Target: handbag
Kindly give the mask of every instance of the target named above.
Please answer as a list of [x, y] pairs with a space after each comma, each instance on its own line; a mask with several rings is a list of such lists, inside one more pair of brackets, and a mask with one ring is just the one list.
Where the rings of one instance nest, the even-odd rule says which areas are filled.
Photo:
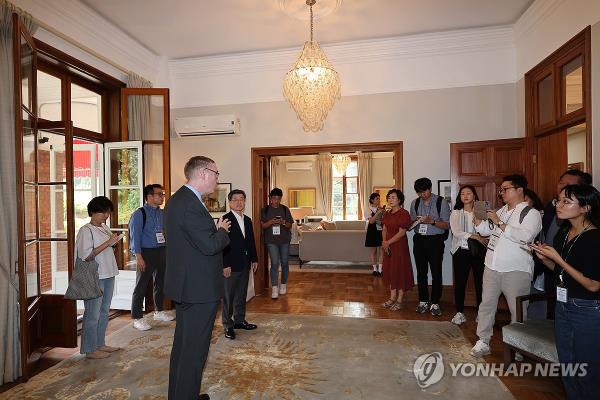
[[487, 247], [485, 246], [479, 241], [475, 239], [469, 238], [467, 241], [468, 245], [469, 252], [470, 252], [472, 257], [477, 258], [485, 258], [486, 253], [487, 251]]
[[[77, 254], [72, 276], [64, 296], [65, 299], [78, 300], [86, 300], [98, 298], [104, 294], [100, 286], [98, 270], [99, 266], [98, 262], [94, 259], [87, 261], [80, 258], [77, 251]], [[92, 236], [92, 244], [93, 242], [93, 234], [90, 228], [90, 232]]]

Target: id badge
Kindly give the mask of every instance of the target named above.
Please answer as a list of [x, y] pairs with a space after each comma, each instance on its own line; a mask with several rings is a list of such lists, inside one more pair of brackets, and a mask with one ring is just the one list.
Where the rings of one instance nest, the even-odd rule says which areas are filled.
[[422, 235], [426, 235], [427, 233], [428, 225], [424, 224], [420, 224], [419, 227], [418, 233]]
[[567, 288], [563, 287], [557, 286], [557, 290], [556, 293], [557, 297], [557, 301], [564, 303], [566, 303], [568, 298], [567, 293]]
[[490, 236], [490, 240], [489, 240], [487, 248], [493, 251], [494, 251], [495, 248], [498, 241], [500, 237], [500, 234], [495, 230]]
[[466, 239], [462, 239], [461, 244], [461, 248], [464, 249], [468, 250], [469, 248], [468, 244], [468, 240]]
[[273, 230], [273, 235], [280, 235], [281, 233], [281, 226], [279, 225], [274, 225], [272, 226]]
[[158, 244], [164, 244], [166, 241], [163, 233], [161, 232], [157, 232], [156, 235], [156, 239]]

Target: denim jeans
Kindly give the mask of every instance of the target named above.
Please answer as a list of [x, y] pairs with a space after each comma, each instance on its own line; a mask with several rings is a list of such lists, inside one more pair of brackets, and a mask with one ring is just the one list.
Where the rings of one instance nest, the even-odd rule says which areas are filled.
[[98, 280], [104, 293], [101, 297], [94, 299], [84, 300], [84, 310], [82, 328], [80, 352], [82, 354], [91, 353], [97, 350], [97, 348], [105, 345], [105, 335], [108, 323], [110, 305], [113, 296], [115, 277]]
[[555, 333], [557, 350], [560, 363], [587, 363], [587, 375], [583, 377], [562, 377], [568, 400], [596, 399], [600, 390], [600, 300], [589, 300], [570, 298], [567, 303], [557, 302], [555, 310]]
[[272, 286], [278, 286], [278, 280], [279, 264], [281, 263], [282, 270], [281, 277], [281, 283], [286, 285], [289, 271], [289, 265], [288, 261], [289, 249], [290, 246], [288, 242], [287, 244], [267, 244], [267, 246], [271, 262], [271, 268], [270, 272], [271, 282]]

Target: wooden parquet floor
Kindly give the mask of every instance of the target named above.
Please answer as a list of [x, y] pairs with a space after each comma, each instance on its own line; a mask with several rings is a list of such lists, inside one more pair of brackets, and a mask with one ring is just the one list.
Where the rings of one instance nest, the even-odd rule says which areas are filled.
[[[303, 272], [290, 271], [287, 294], [273, 301], [267, 291], [248, 302], [247, 311], [252, 312], [337, 316], [342, 317], [423, 320], [441, 320], [448, 321], [454, 316], [453, 295], [452, 287], [445, 287], [441, 304], [443, 315], [435, 318], [429, 314], [418, 314], [414, 311], [418, 300], [416, 287], [405, 295], [405, 309], [398, 311], [385, 310], [381, 305], [390, 296], [381, 278], [356, 273]], [[502, 377], [501, 379], [517, 400], [560, 400], [566, 398], [559, 378], [536, 377], [528, 375], [520, 377]], [[496, 317], [497, 321], [492, 342], [492, 354], [485, 358], [488, 363], [503, 363], [503, 349], [501, 339], [501, 326], [511, 321], [508, 312], [501, 312]], [[52, 349], [44, 353], [36, 369], [37, 374], [75, 353], [79, 349]], [[476, 313], [474, 308], [468, 308], [464, 311], [469, 321], [461, 326], [464, 335], [472, 344], [476, 342]], [[107, 334], [114, 332], [131, 321], [130, 315], [126, 313], [110, 321]], [[0, 392], [7, 389], [10, 385], [0, 388]]]

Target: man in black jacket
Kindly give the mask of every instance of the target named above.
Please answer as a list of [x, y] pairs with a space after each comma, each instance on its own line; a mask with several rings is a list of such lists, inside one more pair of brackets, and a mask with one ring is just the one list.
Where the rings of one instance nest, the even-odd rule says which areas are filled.
[[211, 398], [206, 394], [199, 395], [203, 370], [208, 354], [211, 337], [218, 306], [223, 296], [223, 251], [229, 243], [228, 232], [231, 224], [227, 219], [221, 218], [216, 225], [201, 199], [202, 194], [209, 194], [215, 190], [219, 174], [216, 164], [211, 159], [201, 156], [194, 156], [186, 163], [184, 171], [187, 181], [167, 202], [164, 213], [164, 223], [167, 247], [166, 253], [167, 263], [164, 291], [176, 304], [176, 316], [177, 320], [170, 361], [168, 399], [173, 400], [207, 400]]
[[228, 199], [231, 211], [223, 217], [231, 221], [231, 227], [229, 235], [230, 243], [223, 252], [223, 274], [225, 278], [223, 305], [222, 310], [222, 321], [226, 338], [233, 340], [236, 336], [234, 329], [254, 330], [258, 327], [245, 321], [247, 292], [250, 270], [255, 273], [258, 263], [252, 221], [248, 216], [244, 215], [246, 196], [245, 192], [239, 189], [235, 189], [228, 194]]

